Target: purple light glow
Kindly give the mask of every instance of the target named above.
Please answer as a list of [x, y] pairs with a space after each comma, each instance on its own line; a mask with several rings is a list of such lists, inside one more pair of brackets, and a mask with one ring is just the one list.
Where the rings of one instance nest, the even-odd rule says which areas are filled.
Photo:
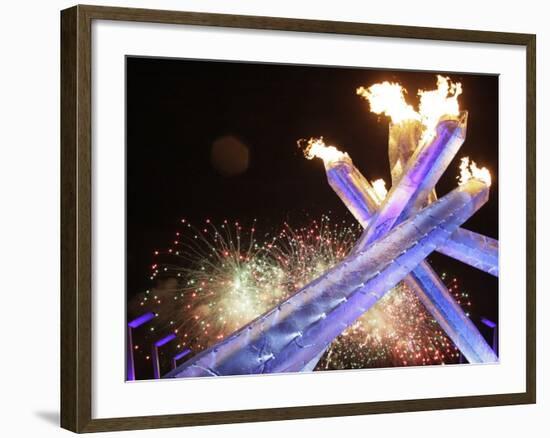
[[184, 357], [191, 353], [191, 349], [188, 348], [175, 355], [173, 359], [176, 361], [179, 360]]
[[488, 327], [493, 329], [496, 328], [497, 324], [494, 322], [486, 318], [481, 318], [481, 322], [484, 324]]
[[191, 350], [190, 348], [186, 348], [186, 349], [180, 352], [174, 356], [174, 360], [179, 360], [183, 357], [187, 356], [190, 352], [191, 354]]
[[134, 354], [133, 350], [134, 350], [132, 330], [137, 328], [151, 320], [155, 317], [155, 313], [151, 312], [148, 312], [136, 318], [128, 323], [127, 336], [127, 380], [131, 381], [135, 380]]
[[155, 314], [152, 312], [148, 312], [136, 318], [128, 323], [128, 326], [133, 329], [134, 329], [146, 323], [155, 317]]
[[171, 341], [176, 338], [176, 335], [173, 333], [155, 342], [155, 346], [157, 347], [161, 347]]

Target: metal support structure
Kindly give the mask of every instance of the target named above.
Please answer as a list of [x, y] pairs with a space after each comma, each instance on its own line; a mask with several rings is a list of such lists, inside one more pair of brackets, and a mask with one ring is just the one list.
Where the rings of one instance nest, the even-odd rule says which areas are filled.
[[152, 312], [148, 312], [138, 317], [131, 321], [127, 325], [127, 361], [126, 359], [127, 370], [126, 377], [129, 382], [135, 380], [135, 372], [134, 353], [133, 334], [133, 330], [148, 322], [154, 318], [155, 314]]
[[175, 355], [172, 359], [172, 369], [175, 369], [177, 366], [178, 361], [187, 356], [192, 352], [191, 349], [187, 348], [183, 350]]
[[482, 319], [481, 317], [481, 322], [492, 330], [492, 347], [496, 354], [498, 354], [499, 347], [498, 336], [498, 325], [494, 322], [490, 320], [487, 318], [483, 317]]
[[173, 332], [157, 341], [152, 345], [152, 357], [151, 355], [153, 366], [153, 375], [154, 379], [160, 379], [161, 375], [160, 365], [159, 348], [165, 345], [176, 338], [176, 336]]

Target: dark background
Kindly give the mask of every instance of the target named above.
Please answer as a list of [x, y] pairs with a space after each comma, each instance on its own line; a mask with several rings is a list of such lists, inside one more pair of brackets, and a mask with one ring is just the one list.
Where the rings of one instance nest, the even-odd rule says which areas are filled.
[[[197, 225], [209, 217], [216, 224], [225, 219], [237, 219], [245, 225], [258, 218], [256, 229], [268, 231], [278, 229], [284, 220], [297, 227], [327, 212], [336, 220], [352, 217], [328, 184], [322, 160], [307, 161], [295, 143], [300, 138], [323, 136], [327, 142], [349, 153], [354, 163], [369, 180], [384, 178], [389, 188], [390, 177], [387, 153], [388, 119], [371, 113], [365, 100], [356, 95], [356, 88], [387, 80], [399, 82], [409, 91], [408, 102], [417, 105], [417, 89], [435, 89], [437, 72], [416, 72], [269, 64], [261, 64], [127, 57], [127, 291], [128, 299], [151, 286], [149, 276], [153, 250], [168, 246], [182, 217]], [[455, 188], [460, 157], [467, 156], [490, 169], [493, 179], [489, 202], [465, 224], [465, 228], [498, 238], [498, 76], [448, 73], [451, 79], [463, 83], [463, 93], [459, 98], [460, 107], [469, 111], [467, 139], [437, 187], [440, 196]], [[472, 297], [472, 318], [480, 328], [479, 317], [484, 316], [498, 322], [498, 279], [435, 253], [429, 260], [438, 272], [446, 271], [458, 277], [462, 286]], [[245, 172], [232, 176], [224, 176], [211, 164], [211, 148], [216, 139], [228, 135], [235, 137], [249, 149], [249, 166]]]

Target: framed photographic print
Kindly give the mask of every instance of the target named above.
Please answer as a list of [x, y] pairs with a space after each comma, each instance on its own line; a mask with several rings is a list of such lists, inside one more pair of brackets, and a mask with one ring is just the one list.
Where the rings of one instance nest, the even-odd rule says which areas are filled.
[[79, 432], [149, 428], [535, 403], [535, 35], [88, 6], [76, 6], [61, 13], [62, 223], [61, 426]]

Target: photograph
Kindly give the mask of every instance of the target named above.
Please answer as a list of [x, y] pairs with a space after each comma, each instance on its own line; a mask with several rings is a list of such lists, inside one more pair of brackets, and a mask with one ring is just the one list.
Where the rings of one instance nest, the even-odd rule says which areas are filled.
[[378, 68], [125, 56], [125, 187], [126, 381], [311, 372], [342, 372], [409, 367], [467, 366], [499, 363], [499, 75], [450, 71], [390, 70]]

